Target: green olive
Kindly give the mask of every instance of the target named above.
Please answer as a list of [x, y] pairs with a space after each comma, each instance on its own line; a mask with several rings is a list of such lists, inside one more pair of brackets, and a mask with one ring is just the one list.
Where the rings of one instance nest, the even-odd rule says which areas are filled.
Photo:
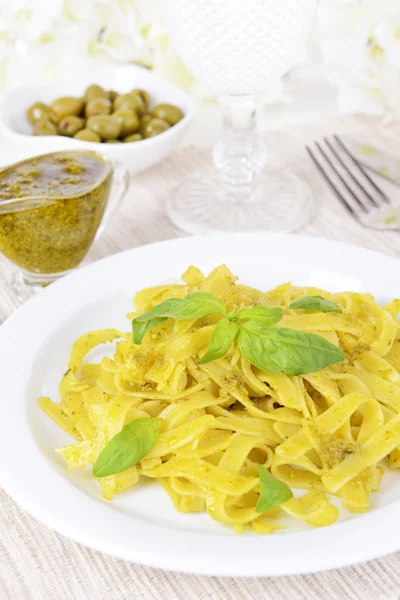
[[139, 95], [134, 95], [127, 93], [119, 96], [115, 99], [113, 104], [114, 110], [122, 110], [127, 109], [135, 111], [139, 116], [145, 113], [145, 105], [142, 99]]
[[57, 135], [57, 129], [55, 125], [45, 116], [44, 116], [35, 123], [33, 131], [33, 135], [38, 136]]
[[108, 94], [101, 86], [94, 84], [92, 84], [87, 87], [84, 94], [84, 98], [85, 102], [89, 102], [89, 101], [99, 97], [108, 98]]
[[109, 90], [108, 93], [108, 98], [109, 98], [111, 102], [115, 102], [113, 101], [118, 97], [119, 93], [113, 90]]
[[158, 119], [162, 119], [171, 125], [175, 125], [177, 123], [185, 116], [181, 109], [176, 106], [169, 104], [158, 104], [153, 108], [151, 112], [152, 116]]
[[140, 141], [144, 138], [143, 137], [140, 133], [135, 133], [125, 137], [123, 140], [123, 142], [127, 143]]
[[67, 116], [72, 115], [79, 116], [82, 110], [84, 105], [84, 101], [80, 98], [72, 97], [62, 97], [53, 101], [50, 106], [55, 116], [55, 120], [57, 123], [62, 119]]
[[97, 115], [105, 115], [110, 114], [112, 106], [111, 101], [107, 98], [102, 97], [98, 97], [89, 101], [86, 105], [85, 110], [85, 114], [87, 118]]
[[100, 143], [101, 142], [101, 138], [98, 134], [93, 131], [89, 129], [85, 128], [86, 129], [82, 129], [76, 133], [73, 137], [80, 140], [85, 141]]
[[29, 107], [26, 112], [27, 117], [30, 123], [33, 125], [43, 117], [46, 117], [51, 120], [54, 116], [50, 107], [45, 104], [41, 102], [36, 102]]
[[145, 109], [148, 110], [151, 103], [151, 98], [150, 94], [146, 91], [141, 89], [133, 89], [131, 93], [133, 95], [139, 95], [143, 102], [145, 106]]
[[139, 130], [142, 136], [144, 135], [144, 131], [149, 122], [152, 120], [152, 116], [150, 114], [146, 114], [142, 116], [140, 120], [140, 128]]
[[120, 140], [114, 139], [109, 139], [111, 140], [106, 140], [105, 144], [106, 143], [109, 143], [107, 144], [114, 143], [121, 143]]
[[86, 125], [91, 130], [98, 134], [104, 141], [118, 138], [120, 134], [121, 130], [121, 124], [119, 120], [114, 118], [112, 115], [98, 115], [89, 118]]
[[148, 138], [156, 136], [166, 131], [170, 126], [166, 121], [156, 118], [152, 118], [144, 128], [144, 138]]
[[136, 112], [128, 109], [119, 109], [114, 112], [112, 116], [119, 121], [121, 125], [121, 129], [120, 136], [125, 137], [139, 130], [140, 122]]
[[38, 101], [27, 108], [26, 114], [29, 121], [34, 126], [33, 135], [62, 135], [85, 141], [115, 143], [121, 141], [129, 143], [138, 141], [158, 135], [177, 123], [184, 117], [183, 111], [177, 106], [166, 103], [157, 104], [150, 112], [151, 96], [145, 89], [135, 88], [130, 93], [120, 94], [114, 90], [105, 90], [101, 85], [93, 84], [87, 87], [82, 98], [78, 97], [67, 96], [56, 99], [49, 105]]
[[58, 134], [65, 136], [72, 137], [78, 132], [83, 129], [85, 125], [85, 121], [81, 118], [73, 115], [70, 115], [60, 120], [58, 124]]

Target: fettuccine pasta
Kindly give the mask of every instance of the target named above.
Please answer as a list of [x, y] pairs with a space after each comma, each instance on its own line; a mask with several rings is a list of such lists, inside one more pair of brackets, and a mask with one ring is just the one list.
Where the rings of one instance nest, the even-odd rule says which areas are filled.
[[[370, 294], [345, 292], [333, 294], [316, 288], [296, 287], [287, 283], [265, 293], [238, 283], [226, 266], [219, 266], [206, 278], [196, 267], [190, 267], [183, 276], [183, 284], [158, 286], [143, 290], [136, 295], [136, 312], [129, 315], [130, 320], [170, 298], [184, 298], [191, 292], [203, 291], [216, 295], [228, 310], [259, 305], [283, 308], [283, 319], [272, 326], [317, 334], [344, 350], [345, 360], [316, 372], [293, 376], [265, 371], [249, 363], [234, 342], [224, 357], [199, 365], [220, 316], [213, 315], [187, 320], [168, 319], [157, 324], [145, 334], [142, 345], [133, 343], [131, 334], [109, 329], [90, 332], [78, 339], [73, 346], [68, 368], [60, 383], [60, 405], [43, 396], [39, 401], [41, 407], [75, 442], [57, 449], [69, 469], [90, 468], [111, 439], [133, 420], [158, 417], [160, 421], [159, 435], [152, 448], [138, 463], [119, 473], [98, 478], [104, 497], [108, 499], [132, 487], [143, 477], [158, 480], [169, 495], [177, 510], [188, 513], [205, 511], [215, 520], [231, 526], [238, 532], [248, 526], [258, 533], [271, 533], [281, 528], [282, 517], [286, 514], [314, 526], [334, 524], [339, 514], [336, 497], [348, 511], [361, 512], [369, 510], [372, 492], [378, 491], [385, 468], [400, 468], [400, 324], [395, 318], [400, 309], [400, 299], [382, 308]], [[265, 467], [275, 478], [289, 486], [295, 495], [276, 508], [260, 513], [255, 509], [261, 492], [257, 465]], [[298, 297], [321, 296], [338, 304], [343, 312], [326, 312], [289, 309], [289, 305]], [[113, 342], [116, 349], [94, 365], [85, 360], [92, 349]]]

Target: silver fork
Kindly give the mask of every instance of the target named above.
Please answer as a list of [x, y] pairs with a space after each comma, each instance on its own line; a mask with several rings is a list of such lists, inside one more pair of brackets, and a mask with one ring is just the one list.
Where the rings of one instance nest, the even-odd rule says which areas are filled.
[[343, 142], [337, 135], [333, 135], [331, 139], [325, 137], [323, 142], [315, 142], [314, 147], [306, 146], [308, 152], [315, 165], [346, 210], [361, 224], [372, 228], [384, 230], [400, 230], [400, 205], [396, 206], [392, 199], [379, 187], [366, 170], [366, 168], [355, 159]]

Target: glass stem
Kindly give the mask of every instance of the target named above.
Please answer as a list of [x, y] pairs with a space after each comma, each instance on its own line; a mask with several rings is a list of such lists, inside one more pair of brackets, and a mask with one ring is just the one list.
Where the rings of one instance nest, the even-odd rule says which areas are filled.
[[222, 132], [213, 150], [213, 159], [214, 165], [219, 172], [225, 190], [229, 199], [243, 201], [251, 199], [251, 195], [257, 176], [264, 167], [266, 160], [266, 150], [256, 131], [256, 98], [249, 96], [219, 96], [222, 115]]

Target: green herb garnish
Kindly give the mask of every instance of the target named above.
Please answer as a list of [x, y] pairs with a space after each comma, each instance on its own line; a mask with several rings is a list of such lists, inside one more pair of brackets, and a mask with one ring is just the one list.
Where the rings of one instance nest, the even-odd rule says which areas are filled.
[[227, 317], [225, 317], [218, 322], [215, 328], [208, 347], [206, 353], [199, 362], [199, 364], [205, 364], [224, 356], [231, 346], [239, 330], [239, 325]]
[[172, 318], [181, 320], [198, 318], [215, 313], [225, 315], [226, 313], [224, 305], [217, 297], [212, 294], [205, 292], [195, 292], [187, 295], [185, 299], [175, 298], [166, 300], [153, 308], [144, 314], [134, 319], [138, 322], [146, 322], [156, 317]]
[[161, 419], [155, 418], [141, 418], [133, 421], [124, 426], [122, 430], [109, 441], [98, 457], [93, 469], [93, 473], [97, 478], [119, 473], [129, 468], [138, 462], [151, 450], [155, 443], [158, 435]]
[[261, 305], [256, 305], [251, 307], [238, 310], [235, 314], [233, 318], [236, 320], [240, 319], [245, 320], [254, 320], [259, 322], [267, 326], [272, 325], [278, 323], [282, 319], [283, 315], [283, 309], [279, 307], [269, 307]]
[[146, 332], [158, 324], [167, 320], [167, 317], [155, 317], [149, 320], [141, 322], [136, 319], [132, 320], [132, 334], [134, 343], [140, 345]]
[[283, 482], [277, 479], [262, 465], [258, 464], [258, 468], [261, 490], [256, 506], [256, 512], [262, 513], [277, 507], [289, 500], [294, 496], [290, 488]]
[[223, 303], [215, 296], [206, 292], [195, 292], [190, 294], [184, 299], [168, 299], [132, 321], [133, 340], [135, 344], [141, 344], [144, 334], [150, 329], [168, 318], [172, 318], [182, 320], [199, 318], [214, 313], [225, 315], [225, 309]]
[[[259, 305], [242, 309], [235, 309], [228, 314], [222, 302], [212, 294], [204, 292], [195, 292], [182, 299], [168, 299], [132, 321], [133, 343], [140, 344], [146, 331], [168, 318], [181, 319], [196, 319], [211, 314], [218, 314], [223, 317], [216, 325], [208, 347], [198, 364], [205, 364], [223, 356], [227, 353], [236, 338], [241, 352], [250, 363], [266, 371], [274, 373], [282, 372], [288, 375], [296, 375], [304, 373], [314, 372], [341, 361], [346, 357], [340, 348], [319, 335], [301, 332], [287, 328], [269, 328], [283, 318], [283, 309], [279, 307], [270, 307]], [[316, 297], [317, 302], [330, 302], [322, 299]], [[306, 297], [310, 300], [315, 297]]]
[[341, 308], [338, 304], [333, 301], [325, 299], [321, 296], [306, 296], [295, 299], [289, 306], [290, 309], [294, 309], [315, 310], [323, 312], [342, 312]]
[[345, 358], [341, 349], [321, 336], [285, 328], [267, 328], [255, 321], [249, 321], [241, 326], [238, 336], [238, 342], [241, 352], [250, 363], [267, 372], [276, 373], [282, 372], [291, 376], [318, 371]]

